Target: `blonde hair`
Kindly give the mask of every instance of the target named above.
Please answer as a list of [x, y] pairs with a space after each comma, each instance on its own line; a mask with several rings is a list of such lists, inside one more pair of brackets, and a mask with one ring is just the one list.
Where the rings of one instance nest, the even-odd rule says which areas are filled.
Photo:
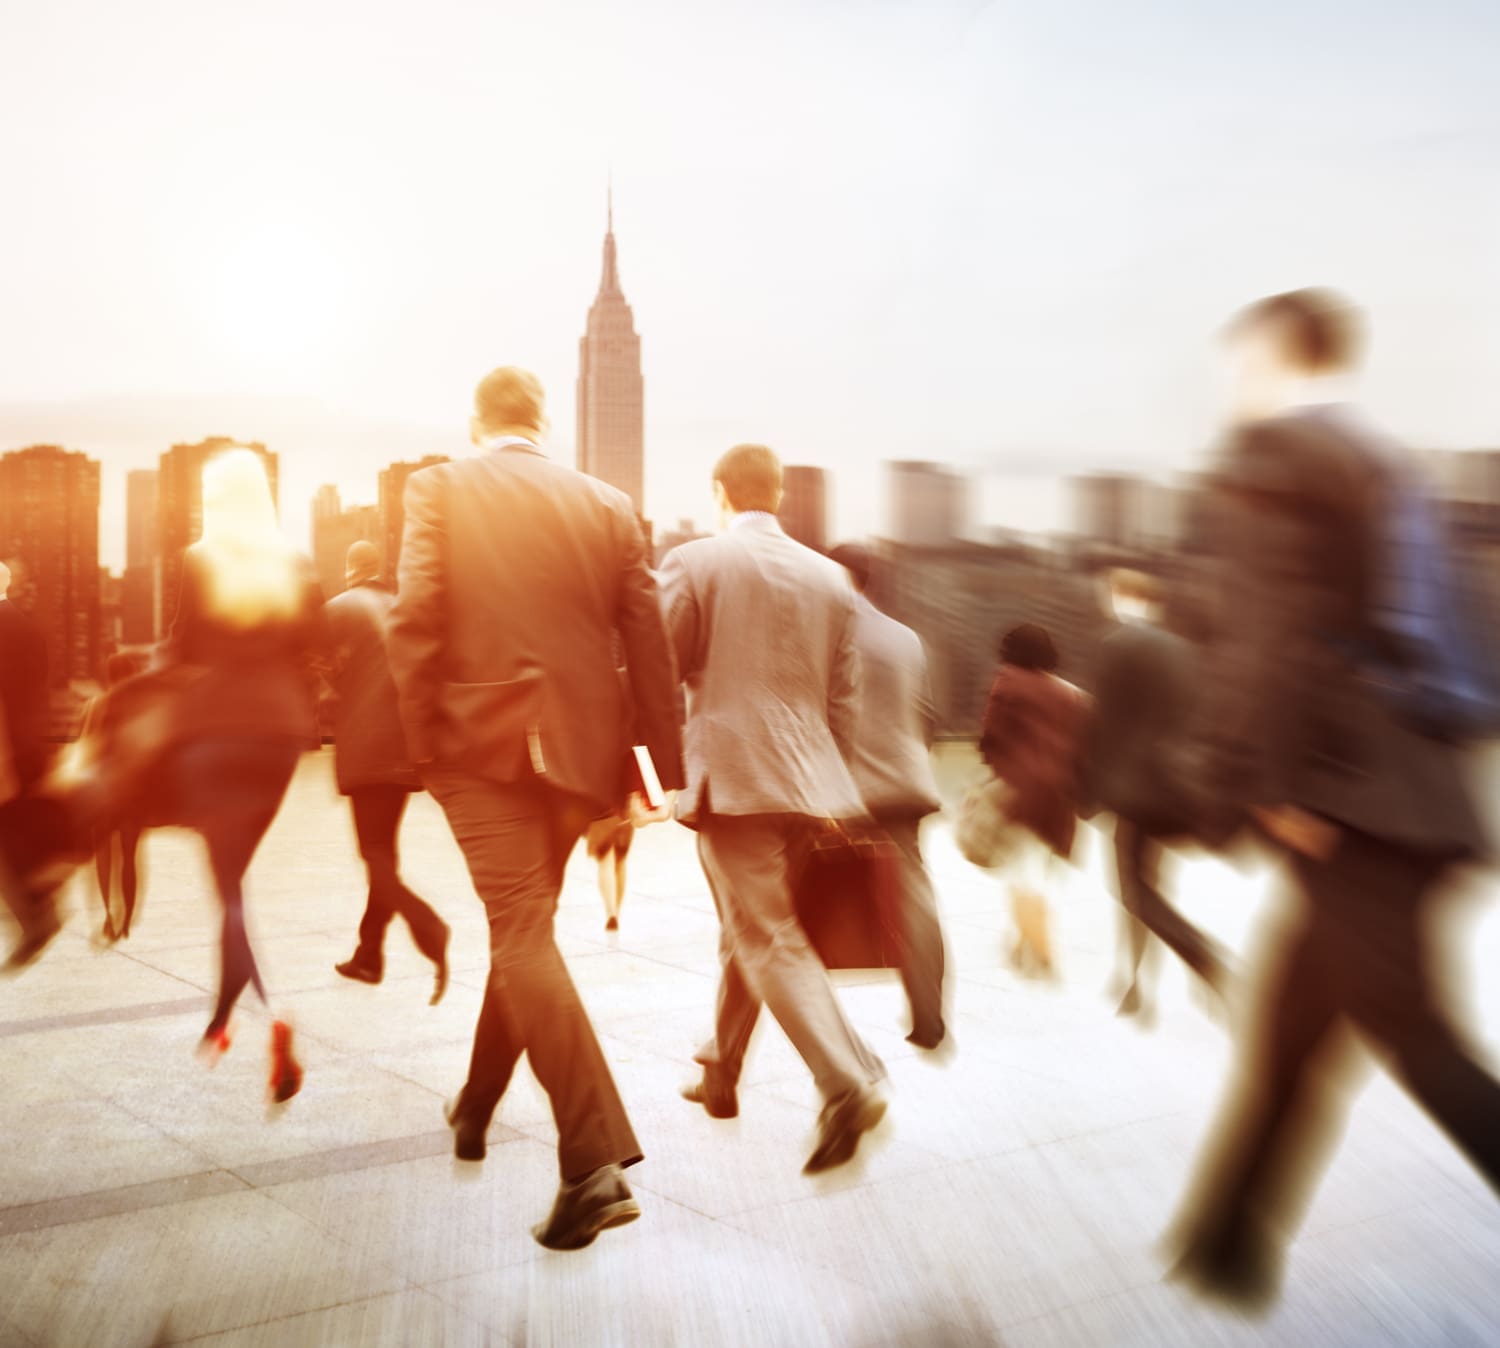
[[482, 379], [475, 391], [473, 426], [483, 435], [496, 435], [508, 432], [528, 432], [540, 436], [546, 432], [545, 394], [540, 381], [533, 373], [519, 367], [509, 366], [496, 368]]
[[204, 465], [202, 484], [203, 526], [200, 540], [191, 548], [205, 568], [208, 610], [231, 625], [247, 627], [267, 620], [292, 617], [300, 607], [302, 586], [298, 555], [280, 530], [263, 462], [249, 449], [233, 449], [217, 455]]

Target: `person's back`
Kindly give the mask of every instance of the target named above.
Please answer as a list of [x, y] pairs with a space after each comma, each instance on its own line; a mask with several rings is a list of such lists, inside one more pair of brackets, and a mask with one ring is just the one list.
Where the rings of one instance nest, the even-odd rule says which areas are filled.
[[878, 816], [893, 813], [927, 814], [941, 807], [930, 756], [935, 727], [935, 712], [929, 680], [926, 654], [918, 634], [874, 606], [863, 594], [856, 603], [855, 642], [859, 655], [859, 707], [847, 762], [867, 810]]
[[391, 589], [372, 579], [359, 581], [325, 603], [324, 611], [325, 639], [332, 658], [330, 681], [336, 695], [333, 717], [336, 775], [341, 792], [367, 783], [416, 785], [400, 720], [396, 689], [387, 657], [386, 632], [395, 597]]
[[29, 786], [42, 772], [47, 759], [48, 653], [41, 627], [7, 595], [11, 572], [0, 562], [0, 700], [3, 704], [13, 770], [19, 786]]
[[[644, 544], [628, 498], [608, 485], [547, 459], [536, 448], [518, 445], [421, 470], [407, 484], [413, 514], [442, 521], [441, 559], [421, 545], [403, 550], [401, 587], [391, 616], [392, 656], [409, 740], [418, 756], [461, 756], [506, 781], [534, 772], [601, 805], [614, 805], [629, 740], [629, 707], [616, 664], [615, 633], [619, 632], [638, 711], [640, 739], [660, 761], [675, 757], [677, 732], [654, 698], [638, 691], [670, 687], [674, 677], [665, 649], [639, 636], [648, 611], [660, 622], [638, 586], [621, 583], [644, 558]], [[442, 566], [442, 611], [429, 608], [431, 573]]]
[[1192, 647], [1182, 638], [1151, 621], [1132, 619], [1120, 623], [1099, 645], [1092, 691], [1093, 707], [1084, 759], [1091, 805], [1143, 822], [1158, 814], [1173, 815], [1181, 810], [1180, 754], [1192, 721], [1195, 698], [1196, 661]]
[[705, 802], [718, 814], [794, 814], [820, 818], [853, 818], [864, 812], [843, 754], [853, 740], [857, 665], [853, 636], [854, 594], [843, 569], [786, 536], [772, 516], [749, 513], [722, 536], [686, 543], [669, 554], [662, 571], [687, 699], [686, 749], [690, 779], [681, 804], [681, 818], [691, 819]]

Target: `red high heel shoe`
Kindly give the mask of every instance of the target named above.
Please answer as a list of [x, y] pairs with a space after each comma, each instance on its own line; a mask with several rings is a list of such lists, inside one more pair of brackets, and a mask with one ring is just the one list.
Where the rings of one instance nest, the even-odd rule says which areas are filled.
[[204, 1034], [197, 1049], [197, 1054], [207, 1067], [213, 1068], [230, 1049], [232, 1041], [228, 1026], [216, 1032], [211, 1031]]
[[298, 1093], [302, 1085], [303, 1071], [292, 1052], [292, 1027], [284, 1021], [276, 1021], [272, 1023], [271, 1038], [271, 1070], [269, 1086], [271, 1097], [275, 1103], [285, 1103]]

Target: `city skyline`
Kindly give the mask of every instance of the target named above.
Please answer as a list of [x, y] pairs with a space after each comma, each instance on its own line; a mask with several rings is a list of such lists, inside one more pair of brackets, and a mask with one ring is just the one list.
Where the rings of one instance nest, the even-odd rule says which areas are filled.
[[[130, 14], [88, 3], [31, 8], [16, 18], [0, 61], [0, 104], [26, 132], [0, 147], [0, 168], [22, 209], [0, 221], [0, 246], [28, 264], [7, 274], [0, 346], [0, 448], [59, 440], [105, 463], [105, 557], [120, 558], [117, 477], [175, 442], [219, 434], [264, 441], [284, 455], [289, 533], [306, 536], [305, 503], [323, 480], [362, 501], [385, 462], [463, 449], [470, 391], [484, 370], [512, 360], [536, 370], [550, 391], [554, 454], [572, 462], [578, 317], [594, 288], [599, 186], [611, 164], [640, 327], [649, 334], [646, 513], [659, 520], [709, 516], [708, 464], [731, 443], [755, 439], [838, 475], [837, 533], [864, 532], [882, 516], [879, 489], [859, 470], [876, 460], [921, 458], [1022, 470], [1180, 466], [1215, 436], [1215, 335], [1227, 314], [1254, 295], [1313, 281], [1341, 286], [1370, 308], [1376, 335], [1368, 387], [1375, 416], [1412, 444], [1459, 448], [1500, 442], [1500, 278], [1490, 242], [1500, 211], [1500, 113], [1490, 87], [1500, 16], [1476, 2], [1406, 7], [1270, 3], [1242, 13], [1176, 3], [1002, 7], [942, 0], [926, 6], [726, 5], [708, 25], [677, 4], [588, 13], [593, 42], [579, 49], [577, 5], [518, 15], [435, 2], [414, 37], [330, 4], [213, 18], [168, 0], [157, 15], [171, 41], [133, 46]], [[150, 447], [78, 434], [70, 407], [101, 395], [159, 409], [207, 399], [208, 411], [166, 424]], [[67, 98], [38, 81], [55, 68], [74, 72]], [[391, 99], [390, 89], [431, 86], [442, 99]], [[276, 85], [275, 106], [233, 92]], [[226, 413], [258, 398], [266, 417]], [[15, 405], [52, 400], [40, 417]]]

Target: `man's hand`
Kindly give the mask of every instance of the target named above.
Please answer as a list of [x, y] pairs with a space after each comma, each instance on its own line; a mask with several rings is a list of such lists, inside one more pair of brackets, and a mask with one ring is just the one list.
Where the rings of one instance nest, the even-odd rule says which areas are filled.
[[1252, 812], [1262, 828], [1271, 838], [1290, 850], [1310, 859], [1326, 862], [1334, 855], [1340, 840], [1340, 831], [1336, 825], [1296, 806], [1283, 805], [1275, 807], [1254, 807]]
[[676, 795], [675, 791], [666, 791], [663, 803], [656, 809], [650, 809], [641, 791], [632, 791], [627, 802], [627, 816], [631, 824], [638, 829], [654, 823], [666, 822], [672, 818]]

